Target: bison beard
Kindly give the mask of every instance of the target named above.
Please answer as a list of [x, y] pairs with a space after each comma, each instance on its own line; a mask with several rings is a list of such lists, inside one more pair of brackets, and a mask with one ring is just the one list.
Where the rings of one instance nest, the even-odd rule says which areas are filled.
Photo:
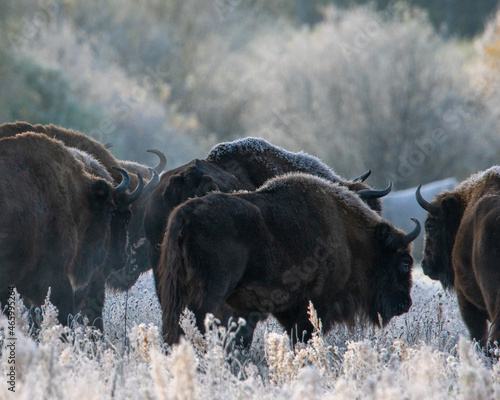
[[394, 316], [407, 312], [410, 306], [411, 274], [412, 259], [409, 253], [409, 244], [420, 232], [419, 224], [409, 236], [396, 229], [367, 207], [356, 194], [341, 186], [307, 174], [292, 174], [272, 179], [256, 192], [243, 192], [232, 194], [214, 193], [198, 199], [193, 199], [176, 208], [170, 217], [162, 248], [158, 271], [161, 304], [163, 312], [163, 334], [167, 344], [179, 341], [179, 316], [186, 306], [195, 313], [198, 326], [203, 330], [203, 320], [207, 312], [226, 317], [228, 308], [251, 323], [243, 337], [245, 345], [250, 344], [256, 322], [273, 313], [290, 335], [295, 328], [299, 337], [309, 338], [313, 330], [307, 312], [308, 302], [313, 301], [326, 331], [339, 321], [353, 326], [359, 318], [378, 326], [380, 319], [384, 325]]

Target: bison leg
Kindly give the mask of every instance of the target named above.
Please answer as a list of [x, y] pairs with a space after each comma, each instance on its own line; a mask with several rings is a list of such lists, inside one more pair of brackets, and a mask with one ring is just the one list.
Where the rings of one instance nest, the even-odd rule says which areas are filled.
[[105, 295], [105, 279], [102, 270], [99, 270], [92, 278], [87, 286], [75, 292], [75, 299], [76, 311], [80, 313], [88, 318], [91, 326], [103, 331], [103, 322], [102, 311], [104, 307]]
[[471, 340], [475, 340], [479, 343], [481, 347], [486, 347], [488, 337], [487, 334], [487, 327], [488, 313], [484, 310], [480, 309], [472, 303], [459, 291], [457, 292], [458, 303], [462, 317], [469, 331]]
[[45, 300], [50, 286], [51, 292], [49, 300], [58, 310], [58, 319], [61, 324], [67, 326], [69, 322], [69, 316], [74, 314], [74, 296], [71, 284], [68, 278], [64, 277], [60, 277], [56, 280], [49, 279], [47, 285], [39, 286], [37, 279], [26, 279], [22, 282], [18, 282], [17, 289], [21, 296], [24, 297], [26, 293], [30, 294], [28, 301], [34, 306], [38, 307], [45, 303]]
[[308, 311], [308, 307], [305, 303], [304, 305], [298, 305], [282, 312], [274, 313], [273, 314], [279, 322], [283, 325], [290, 336], [294, 344], [300, 341], [307, 343], [308, 340], [312, 338], [313, 327], [309, 319]]
[[158, 268], [154, 263], [152, 268], [154, 280], [157, 296], [159, 300], [161, 299], [160, 284], [160, 280]]
[[[176, 322], [175, 326], [169, 318], [171, 314], [167, 311], [171, 304], [166, 304], [161, 297], [160, 299], [160, 304], [162, 309], [163, 319], [162, 335], [166, 342], [170, 344], [177, 343], [181, 334], [183, 333], [179, 323], [180, 315], [183, 310], [179, 309], [174, 310], [174, 313]], [[213, 299], [204, 299], [201, 306], [191, 303], [187, 306], [188, 310], [194, 313], [197, 327], [201, 333], [205, 333], [205, 325], [204, 323], [206, 314], [210, 313], [215, 314], [215, 310], [220, 308], [223, 301], [222, 298], [217, 300]]]
[[267, 315], [256, 311], [254, 312], [235, 312], [228, 308], [224, 306], [223, 308], [221, 322], [222, 325], [227, 327], [230, 319], [237, 323], [239, 318], [245, 318], [246, 324], [240, 327], [237, 337], [235, 338], [235, 342], [237, 346], [241, 346], [243, 348], [248, 348], [252, 345], [254, 331], [258, 322], [266, 319]]
[[59, 312], [58, 319], [61, 324], [66, 326], [70, 324], [69, 316], [74, 314], [74, 294], [70, 282], [66, 279], [63, 284], [62, 282], [55, 285], [51, 288], [51, 295], [50, 300], [53, 305], [57, 307]]

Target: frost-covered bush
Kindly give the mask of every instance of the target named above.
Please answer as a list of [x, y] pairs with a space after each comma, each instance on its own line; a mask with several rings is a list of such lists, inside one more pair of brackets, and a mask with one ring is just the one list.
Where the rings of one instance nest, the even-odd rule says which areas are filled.
[[310, 29], [297, 29], [284, 22], [259, 30], [244, 48], [232, 49], [216, 40], [209, 41], [200, 53], [198, 67], [191, 82], [193, 91], [199, 98], [193, 102], [201, 121], [210, 119], [212, 129], [225, 139], [247, 135], [260, 136], [294, 150], [304, 149], [320, 157], [346, 177], [371, 167], [375, 172], [372, 183], [383, 186], [390, 178], [399, 189], [448, 176], [465, 177], [470, 173], [496, 162], [499, 145], [496, 112], [497, 104], [477, 96], [464, 69], [467, 59], [459, 44], [452, 41], [444, 41], [433, 29], [423, 14], [396, 6], [383, 14], [364, 8], [342, 11], [332, 8], [328, 10], [325, 20]]
[[[180, 132], [175, 128], [169, 111], [158, 98], [157, 92], [168, 93], [168, 85], [161, 80], [166, 71], [149, 69], [142, 74], [131, 78], [113, 59], [113, 50], [101, 44], [97, 55], [92, 42], [82, 40], [81, 35], [71, 23], [51, 21], [38, 32], [36, 39], [24, 42], [16, 50], [21, 56], [29, 57], [40, 65], [55, 71], [69, 81], [71, 91], [76, 94], [82, 104], [90, 107], [99, 108], [100, 113], [91, 126], [77, 127], [77, 121], [67, 120], [63, 127], [78, 129], [103, 143], [108, 142], [113, 144], [111, 150], [119, 159], [130, 159], [154, 165], [157, 160], [152, 156], [148, 157], [146, 150], [152, 148], [158, 148], [168, 155], [169, 167], [183, 163], [194, 157], [198, 149], [197, 141], [182, 133], [184, 128], [179, 126]], [[35, 115], [24, 118], [37, 124]]]
[[[386, 329], [373, 328], [348, 330], [340, 326], [325, 336], [312, 304], [310, 308], [310, 319], [316, 329], [309, 344], [299, 343], [292, 349], [289, 338], [273, 318], [259, 325], [251, 349], [243, 350], [232, 347], [230, 341], [239, 325], [236, 321], [230, 328], [222, 327], [211, 315], [206, 318], [206, 333], [202, 334], [196, 328], [193, 314], [187, 310], [182, 314], [181, 325], [185, 333], [180, 343], [171, 347], [163, 345], [160, 337], [161, 321], [151, 273], [144, 274], [128, 294], [127, 341], [124, 340], [123, 294], [111, 294], [107, 296], [104, 315], [106, 334], [96, 339], [95, 332], [84, 326], [65, 328], [55, 323], [57, 310], [47, 301], [42, 310], [44, 321], [37, 339], [31, 337], [26, 320], [27, 312], [19, 300], [15, 311], [16, 327], [16, 398], [83, 399], [214, 399], [354, 399], [492, 399], [500, 396], [500, 383], [497, 359], [485, 357], [471, 342], [462, 337], [466, 332], [457, 310], [456, 298], [451, 294], [444, 293], [438, 284], [430, 281], [415, 270], [415, 283], [412, 293], [414, 303], [409, 313], [393, 319]], [[7, 317], [0, 315], [1, 373], [4, 377], [9, 368], [8, 359]], [[0, 398], [9, 398], [6, 379], [0, 379]], [[443, 346], [443, 337], [449, 338]]]
[[[16, 106], [16, 92], [8, 82], [19, 81], [15, 74], [9, 74], [2, 91], [5, 105], [16, 109], [18, 117], [39, 123], [51, 119], [68, 127], [80, 129], [102, 141], [113, 143], [112, 151], [120, 158], [129, 158], [147, 163], [155, 162], [143, 152], [155, 146], [167, 153], [170, 167], [204, 156], [213, 143], [248, 136], [259, 136], [291, 150], [305, 150], [320, 157], [343, 176], [356, 176], [368, 168], [374, 170], [371, 185], [384, 186], [391, 179], [399, 189], [452, 175], [459, 179], [497, 162], [500, 145], [497, 126], [500, 114], [497, 85], [496, 22], [490, 22], [474, 51], [471, 46], [451, 39], [446, 40], [436, 33], [424, 14], [399, 2], [382, 13], [366, 7], [341, 10], [326, 8], [323, 21], [311, 27], [293, 25], [289, 18], [277, 16], [275, 8], [269, 15], [261, 2], [187, 0], [182, 2], [152, 0], [144, 1], [32, 2], [20, 0], [6, 9], [11, 15], [0, 28], [5, 33], [2, 45], [22, 60], [26, 60], [61, 80], [49, 88], [61, 96], [52, 96], [55, 105], [45, 110], [39, 97]], [[15, 118], [1, 109], [0, 118]]]

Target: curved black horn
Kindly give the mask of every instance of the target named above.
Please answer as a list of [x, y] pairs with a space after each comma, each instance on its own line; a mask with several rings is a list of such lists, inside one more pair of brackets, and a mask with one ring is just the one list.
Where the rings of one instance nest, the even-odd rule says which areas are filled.
[[129, 188], [130, 184], [130, 177], [126, 170], [123, 169], [118, 167], [113, 167], [113, 168], [121, 173], [123, 177], [123, 179], [121, 183], [113, 189], [113, 192], [118, 194], [125, 193], [128, 188]]
[[114, 146], [113, 145], [113, 144], [109, 142], [107, 143], [105, 143], [104, 146], [107, 150], [108, 149]]
[[393, 184], [390, 180], [388, 187], [384, 189], [380, 190], [364, 189], [357, 192], [357, 193], [361, 198], [366, 199], [379, 198], [385, 196], [391, 192]]
[[352, 182], [363, 182], [371, 175], [372, 171], [371, 169], [368, 169], [368, 171], [361, 175], [353, 179], [352, 178]]
[[125, 200], [127, 204], [130, 204], [134, 202], [139, 198], [143, 191], [144, 187], [144, 182], [142, 177], [139, 172], [138, 174], [137, 172], [138, 184], [134, 191], [126, 196]]
[[432, 214], [437, 214], [439, 209], [438, 207], [425, 200], [421, 194], [421, 186], [423, 185], [419, 185], [417, 188], [415, 196], [418, 203], [423, 209]]
[[165, 168], [167, 164], [167, 159], [164, 153], [158, 150], [151, 149], [146, 151], [155, 154], [159, 157], [160, 160], [158, 164], [154, 167], [154, 170], [160, 174]]
[[143, 195], [149, 195], [154, 189], [158, 184], [160, 180], [159, 177], [158, 172], [152, 168], [148, 168], [152, 176], [148, 183], [144, 186]]
[[421, 227], [420, 223], [417, 219], [413, 218], [410, 219], [416, 224], [416, 225], [412, 232], [408, 233], [403, 239], [404, 244], [408, 244], [415, 240], [417, 238], [421, 231]]

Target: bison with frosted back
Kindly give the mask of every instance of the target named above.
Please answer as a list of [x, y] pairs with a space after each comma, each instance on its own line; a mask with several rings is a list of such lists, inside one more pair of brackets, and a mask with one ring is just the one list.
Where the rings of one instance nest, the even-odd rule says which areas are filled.
[[[428, 212], [425, 224], [426, 237], [422, 267], [425, 274], [435, 280], [439, 280], [445, 288], [455, 288], [462, 317], [470, 333], [471, 339], [475, 339], [484, 347], [489, 340], [500, 342], [500, 209], [500, 167], [496, 166], [484, 171], [473, 175], [459, 184], [456, 188], [439, 194], [430, 202], [425, 199], [419, 187], [416, 192], [417, 202]], [[492, 324], [488, 333], [488, 319]]]
[[205, 160], [194, 160], [187, 164], [164, 173], [148, 204], [145, 216], [145, 230], [150, 243], [150, 256], [158, 294], [159, 294], [157, 266], [161, 255], [161, 247], [169, 216], [174, 208], [190, 198], [200, 197], [214, 191], [227, 192], [238, 190], [255, 190], [270, 178], [291, 172], [304, 172], [338, 183], [354, 191], [373, 209], [380, 213], [381, 209], [380, 197], [387, 195], [391, 189], [391, 185], [382, 190], [373, 190], [362, 182], [368, 177], [369, 172], [351, 180], [341, 178], [317, 158], [304, 152], [294, 153], [274, 145], [263, 139], [250, 137], [232, 142], [221, 143], [213, 147]]
[[158, 272], [161, 305], [163, 313], [163, 334], [167, 344], [179, 341], [179, 317], [185, 306], [193, 311], [201, 330], [206, 312], [223, 318], [228, 316], [227, 309], [247, 320], [247, 326], [242, 335], [246, 345], [250, 344], [255, 324], [272, 313], [284, 327], [288, 333], [307, 340], [313, 329], [307, 314], [309, 300], [313, 302], [326, 331], [336, 323], [355, 324], [358, 319], [377, 325], [386, 325], [392, 317], [408, 312], [412, 302], [410, 296], [412, 259], [409, 253], [411, 243], [419, 234], [420, 226], [415, 219], [416, 227], [408, 235], [396, 229], [365, 204], [358, 195], [343, 186], [309, 174], [295, 173], [273, 178], [256, 191], [231, 193], [212, 193], [200, 198], [188, 200], [172, 212], [162, 246]]

